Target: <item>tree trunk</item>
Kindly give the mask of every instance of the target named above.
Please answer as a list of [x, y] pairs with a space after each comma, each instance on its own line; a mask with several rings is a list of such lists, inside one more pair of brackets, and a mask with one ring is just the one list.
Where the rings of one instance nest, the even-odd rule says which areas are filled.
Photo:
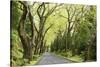
[[28, 61], [32, 60], [32, 46], [31, 48], [32, 44], [30, 38], [28, 37], [25, 31], [25, 21], [27, 13], [27, 7], [25, 6], [26, 5], [21, 2], [19, 3], [23, 4], [23, 12], [19, 22], [18, 33], [20, 37], [23, 47], [24, 52], [23, 56], [24, 58], [30, 60]]

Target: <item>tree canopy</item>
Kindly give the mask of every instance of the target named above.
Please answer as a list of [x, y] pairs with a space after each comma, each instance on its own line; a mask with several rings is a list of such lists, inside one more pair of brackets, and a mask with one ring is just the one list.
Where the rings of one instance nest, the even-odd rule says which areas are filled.
[[30, 63], [30, 61], [35, 60], [36, 56], [38, 57], [37, 55], [41, 56], [45, 51], [47, 51], [59, 54], [66, 57], [70, 56], [70, 57], [78, 55], [79, 56], [84, 60], [82, 61], [92, 61], [96, 60], [96, 6], [94, 5], [90, 5], [72, 4], [65, 4], [61, 3], [61, 4], [56, 3], [40, 2], [21, 1], [11, 1], [11, 41], [12, 39], [11, 46], [11, 66], [20, 65], [24, 65], [28, 63]]

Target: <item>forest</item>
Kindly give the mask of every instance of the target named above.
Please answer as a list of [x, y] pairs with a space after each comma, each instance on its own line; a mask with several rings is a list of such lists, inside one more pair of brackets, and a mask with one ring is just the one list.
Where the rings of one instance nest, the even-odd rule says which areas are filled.
[[10, 38], [11, 42], [10, 48], [11, 46], [10, 55], [10, 62], [12, 67], [18, 66], [29, 65], [33, 65], [38, 62], [39, 58], [46, 52], [48, 52], [67, 59], [76, 62], [89, 62], [98, 60], [96, 58], [96, 33], [97, 35], [96, 28], [96, 7], [95, 5], [91, 5], [73, 4], [56, 3], [42, 2], [24, 1], [10, 1], [10, 5], [11, 7], [10, 12], [11, 18], [10, 16], [11, 22], [11, 35], [10, 33], [11, 39]]

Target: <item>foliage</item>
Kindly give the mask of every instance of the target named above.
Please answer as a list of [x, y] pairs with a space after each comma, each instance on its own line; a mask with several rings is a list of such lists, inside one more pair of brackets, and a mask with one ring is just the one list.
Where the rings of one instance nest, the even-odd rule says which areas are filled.
[[[72, 56], [79, 55], [83, 55], [80, 57], [84, 59], [84, 61], [93, 60], [97, 60], [95, 59], [93, 59], [93, 55], [94, 57], [95, 58], [96, 58], [96, 43], [95, 41], [93, 43], [92, 39], [95, 40], [96, 35], [95, 32], [96, 34], [96, 12], [95, 14], [96, 9], [95, 6], [87, 6], [87, 7], [83, 5], [83, 6], [76, 5], [76, 7], [71, 5], [71, 6], [69, 5], [70, 8], [68, 8], [67, 6], [66, 11], [68, 14], [68, 16], [67, 17], [62, 15], [61, 16], [67, 19], [68, 17], [69, 19], [67, 21], [66, 25], [70, 25], [71, 26], [67, 26], [63, 35], [63, 32], [57, 31], [60, 33], [57, 33], [57, 37], [51, 45], [51, 52], [55, 52], [54, 51], [59, 52], [62, 54], [60, 55], [64, 56], [68, 57], [68, 55], [72, 54]], [[80, 12], [79, 17], [77, 13], [79, 13], [78, 11], [82, 11]], [[71, 10], [73, 11], [74, 8], [74, 12], [75, 13], [71, 12]], [[74, 14], [72, 16], [70, 13], [70, 12]], [[73, 19], [69, 17], [73, 17], [74, 15], [74, 19]], [[66, 53], [61, 53], [62, 52], [65, 51], [65, 52]], [[75, 10], [75, 8], [77, 9], [79, 10]], [[76, 13], [77, 15], [77, 16], [75, 15]], [[70, 53], [67, 52], [71, 51], [70, 52]], [[86, 12], [83, 11], [85, 10]], [[73, 22], [71, 22], [72, 20]], [[70, 24], [72, 23], [72, 25]], [[94, 44], [95, 46], [93, 46]], [[80, 8], [81, 7], [83, 8]], [[95, 49], [92, 49], [93, 48]]]
[[13, 37], [11, 39], [12, 41], [11, 46], [12, 44], [11, 52], [12, 56], [11, 54], [11, 60], [12, 66], [16, 66], [17, 65], [18, 66], [23, 64], [24, 63], [23, 58], [23, 51], [20, 40], [18, 36], [18, 35], [17, 31], [14, 31], [13, 29], [12, 34], [14, 34], [10, 37]]
[[[67, 4], [61, 4], [38, 2], [22, 1], [11, 1], [11, 6], [12, 4], [11, 11], [11, 42], [11, 60], [12, 66], [25, 65], [37, 62], [38, 57], [40, 57], [45, 51], [49, 51], [54, 52], [68, 58], [73, 60], [84, 61], [95, 61], [96, 59], [96, 6], [92, 5]], [[30, 4], [31, 3], [33, 4]]]

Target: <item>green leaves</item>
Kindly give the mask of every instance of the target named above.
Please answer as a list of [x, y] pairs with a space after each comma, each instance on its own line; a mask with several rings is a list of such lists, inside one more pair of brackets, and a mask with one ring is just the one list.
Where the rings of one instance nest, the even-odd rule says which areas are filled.
[[[57, 34], [56, 38], [52, 44], [51, 46], [51, 50], [52, 52], [55, 51], [57, 52], [58, 51], [62, 52], [65, 48], [66, 52], [67, 50], [72, 51], [72, 56], [77, 55], [82, 55], [81, 58], [82, 56], [83, 58], [83, 53], [88, 55], [92, 60], [92, 56], [89, 54], [93, 53], [89, 51], [91, 49], [91, 51], [95, 51], [95, 46], [93, 50], [92, 48], [94, 47], [90, 44], [92, 37], [91, 39], [93, 32], [97, 32], [95, 31], [96, 29], [96, 11], [95, 6], [91, 6], [79, 5], [70, 5], [66, 6], [63, 7], [66, 7], [61, 9], [66, 9], [66, 13], [64, 14], [63, 12], [59, 15], [65, 19], [66, 23], [63, 24], [66, 25], [62, 32], [60, 33], [62, 34]], [[60, 21], [58, 18], [59, 21], [58, 22], [60, 22], [61, 18], [60, 17]], [[59, 30], [61, 29], [58, 25]], [[63, 34], [62, 36], [59, 35]], [[87, 61], [89, 59], [88, 57]], [[62, 22], [64, 21], [63, 19]], [[94, 55], [95, 57], [95, 52]], [[67, 16], [66, 14], [67, 12]], [[61, 23], [57, 23], [59, 24]], [[89, 44], [90, 46], [88, 46]], [[91, 48], [89, 47], [91, 46]], [[63, 46], [63, 50], [62, 48]], [[87, 9], [88, 8], [90, 9]], [[64, 31], [64, 34], [63, 33]]]
[[11, 34], [12, 32], [11, 39], [12, 41], [11, 46], [12, 44], [11, 53], [11, 58], [12, 66], [21, 65], [23, 64], [23, 59], [22, 61], [23, 55], [23, 51], [21, 43], [19, 38], [18, 33], [16, 30], [12, 30]]
[[[31, 13], [33, 18], [30, 19], [33, 20], [34, 25], [32, 26], [34, 27], [36, 25], [37, 32], [36, 30], [32, 31], [34, 32], [34, 34], [33, 38], [31, 38], [32, 32], [31, 28], [32, 22], [31, 24], [27, 12], [27, 16], [25, 20], [25, 29], [24, 31], [29, 37], [30, 35], [29, 40], [32, 39], [34, 40], [34, 44], [36, 42], [38, 42], [34, 45], [38, 47], [36, 47], [32, 48], [34, 49], [33, 52], [34, 53], [36, 49], [36, 54], [38, 54], [40, 49], [45, 51], [46, 47], [46, 46], [51, 49], [51, 52], [57, 52], [62, 54], [60, 55], [67, 56], [75, 56], [76, 59], [78, 57], [76, 56], [83, 58], [86, 53], [89, 57], [90, 55], [88, 54], [93, 54], [91, 58], [95, 58], [95, 54], [92, 52], [95, 52], [96, 46], [95, 40], [96, 34], [93, 33], [96, 33], [96, 6], [87, 5], [69, 4], [63, 4], [63, 5], [52, 3], [39, 3], [35, 2], [34, 5], [30, 5], [30, 13]], [[11, 42], [12, 48], [11, 53], [12, 51], [12, 56], [11, 60], [14, 65], [20, 65], [24, 63], [23, 56], [23, 49], [22, 44], [18, 35], [18, 23], [20, 18], [22, 14], [23, 9], [23, 5], [22, 5], [16, 1], [13, 1], [12, 4], [12, 23], [11, 36], [12, 44]], [[42, 38], [44, 34], [45, 34], [44, 38]], [[93, 45], [89, 47], [88, 45]], [[89, 50], [90, 48], [91, 50], [91, 51]], [[35, 59], [35, 54], [34, 57]], [[47, 29], [47, 33], [46, 31]], [[90, 51], [91, 53], [89, 53]], [[42, 43], [44, 44], [41, 44]], [[44, 49], [41, 49], [42, 48]], [[23, 63], [20, 63], [21, 62]]]

